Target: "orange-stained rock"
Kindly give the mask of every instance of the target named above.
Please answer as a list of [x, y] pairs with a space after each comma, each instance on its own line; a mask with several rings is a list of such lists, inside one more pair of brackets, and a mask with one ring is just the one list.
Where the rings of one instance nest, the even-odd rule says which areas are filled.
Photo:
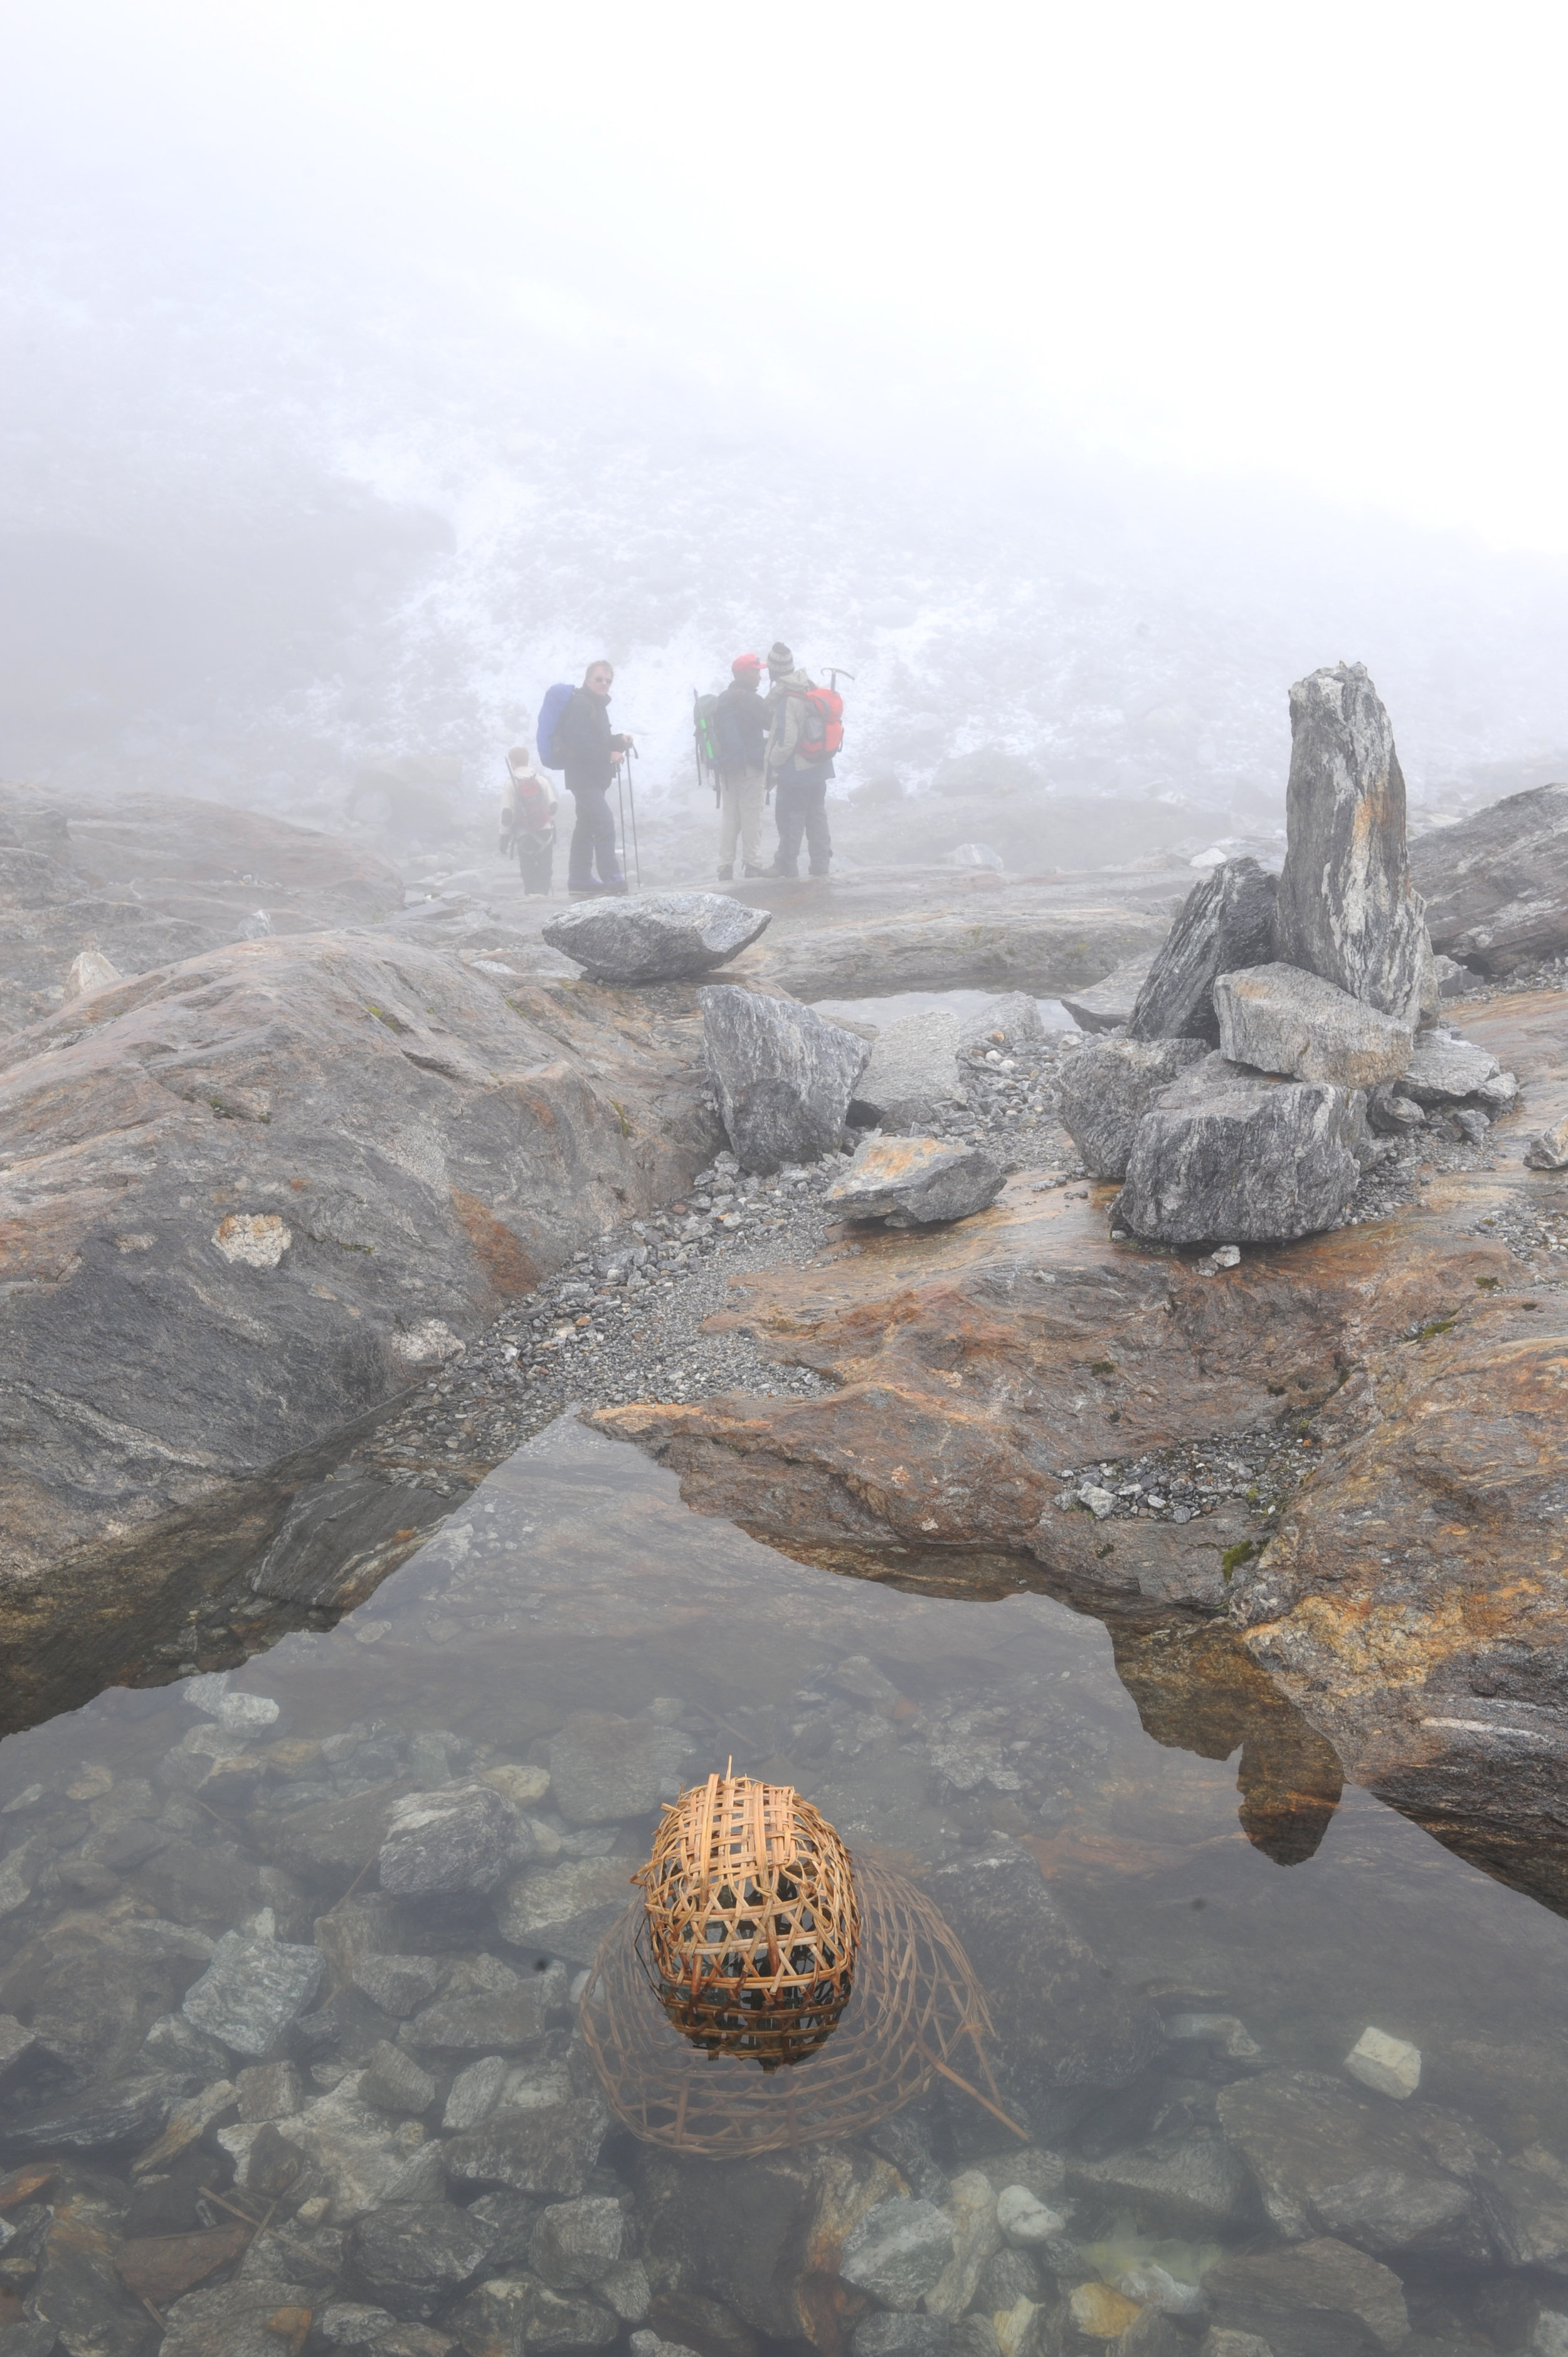
[[207, 2232], [130, 2240], [121, 2247], [116, 2262], [121, 2278], [131, 2293], [160, 2309], [239, 2256], [250, 2240], [252, 2229], [237, 2222]]

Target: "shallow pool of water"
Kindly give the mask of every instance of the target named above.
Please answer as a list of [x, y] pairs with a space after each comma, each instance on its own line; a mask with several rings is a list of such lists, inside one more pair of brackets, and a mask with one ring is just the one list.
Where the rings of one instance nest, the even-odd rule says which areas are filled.
[[[228, 1680], [114, 1693], [0, 1746], [0, 2147], [15, 2168], [52, 2161], [56, 2179], [1, 2208], [0, 2316], [94, 2314], [70, 2348], [249, 2351], [252, 2312], [307, 2311], [314, 2349], [345, 2301], [378, 2310], [364, 2344], [412, 2350], [603, 2346], [645, 2328], [707, 2357], [744, 2357], [773, 2340], [891, 2352], [914, 2301], [932, 2302], [961, 2357], [995, 2357], [957, 2318], [1015, 2319], [1004, 2350], [1104, 2347], [1073, 2319], [1165, 2300], [1194, 2348], [1203, 2321], [1307, 2316], [1292, 2348], [1380, 2346], [1343, 2319], [1318, 2341], [1293, 2251], [1305, 2244], [1361, 2306], [1405, 2302], [1423, 2350], [1525, 2350], [1540, 2308], [1568, 2307], [1568, 1924], [1478, 1873], [1366, 1793], [1300, 1795], [1301, 1837], [1251, 1841], [1239, 1813], [1238, 1761], [1211, 1757], [1213, 1717], [1166, 1712], [1148, 1736], [1100, 1623], [1026, 1591], [977, 1602], [875, 1584], [796, 1563], [682, 1507], [673, 1476], [565, 1421], [496, 1471], [453, 1522], [329, 1635], [292, 1635]], [[714, 2163], [631, 2134], [632, 2089], [605, 2085], [582, 2037], [596, 1955], [628, 1906], [664, 1798], [729, 1767], [800, 1790], [841, 1832], [861, 1870], [939, 1909], [983, 1991], [989, 2023], [888, 2118], [870, 2096], [834, 2143]], [[400, 1797], [481, 1783], [480, 1820], [392, 1897], [383, 1836]], [[1369, 2029], [1384, 2034], [1413, 2098], [1364, 2085], [1345, 2065]], [[994, 2220], [996, 2191], [1020, 2182], [1057, 2221], [1009, 2247]], [[742, 2114], [768, 2094], [750, 2064], [721, 2061]], [[678, 2072], [689, 2050], [656, 2020], [649, 2070]], [[808, 2067], [832, 2088], [833, 2042]]]
[[[845, 1018], [884, 1026], [906, 1016], [935, 1010], [948, 1010], [966, 1023], [995, 1003], [996, 992], [959, 989], [948, 991], [908, 991], [877, 997], [827, 999], [813, 1002], [816, 1011], [827, 1017]], [[1054, 997], [1036, 1000], [1046, 1030], [1076, 1030], [1079, 1027], [1064, 1005]]]

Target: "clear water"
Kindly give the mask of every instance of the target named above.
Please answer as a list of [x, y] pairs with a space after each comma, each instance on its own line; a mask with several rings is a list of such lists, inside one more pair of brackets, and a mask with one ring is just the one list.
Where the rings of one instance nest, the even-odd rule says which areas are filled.
[[[1251, 1844], [1239, 1825], [1236, 1766], [1151, 1740], [1117, 1674], [1106, 1630], [1032, 1592], [982, 1602], [901, 1590], [800, 1565], [682, 1505], [675, 1477], [565, 1420], [495, 1471], [450, 1524], [330, 1635], [291, 1635], [230, 1679], [230, 1692], [273, 1698], [280, 1716], [247, 1739], [263, 1768], [239, 1797], [209, 1796], [164, 1762], [205, 1719], [182, 1687], [113, 1693], [0, 1747], [0, 2014], [40, 2003], [40, 1958], [92, 1950], [93, 1927], [142, 1916], [195, 1921], [210, 1936], [271, 1905], [279, 1938], [303, 1943], [363, 1870], [280, 1855], [266, 1823], [385, 1778], [408, 1790], [510, 1763], [547, 1762], [551, 1738], [580, 1712], [611, 1713], [666, 1728], [685, 1781], [726, 1767], [797, 1784], [857, 1850], [915, 1876], [988, 1848], [1036, 1862], [1115, 1987], [1163, 2012], [1235, 2015], [1261, 2052], [1234, 2065], [1212, 2043], [1178, 2039], [1142, 2078], [1202, 2120], [1227, 2078], [1287, 2065], [1331, 2074], [1369, 2025], [1422, 2050], [1421, 2101], [1458, 2115], [1508, 2155], [1543, 2143], [1568, 2159], [1568, 1923], [1481, 1875], [1369, 1795], [1348, 1790], [1313, 1857], [1284, 1867]], [[1133, 2090], [1084, 2097], [1036, 2138], [1071, 2153], [1139, 2144], [1159, 2106]], [[553, 1861], [645, 1857], [657, 1813], [585, 1826], [559, 1816], [550, 1793], [530, 1805]], [[424, 1933], [456, 1961], [485, 1954], [526, 1975], [546, 1962], [500, 1939], [490, 1901], [460, 1904]], [[1090, 2276], [1154, 2247], [1133, 2221], [1079, 2202]], [[1467, 2330], [1509, 2269], [1474, 2266], [1438, 2292]], [[126, 1867], [101, 1862], [107, 1835], [131, 1822], [165, 1845]], [[171, 2000], [142, 1976], [123, 1996], [149, 2018]], [[970, 1958], [983, 1984], [1004, 1982], [1014, 1960], [978, 1950]], [[628, 2182], [636, 2161], [624, 2135], [606, 2154]], [[969, 2149], [1008, 2139], [972, 2117]], [[1413, 2299], [1433, 2270], [1428, 2260], [1404, 2272]], [[348, 1730], [358, 1738], [326, 1760], [316, 1746]], [[1236, 2236], [1250, 2248], [1272, 2240], [1256, 2219]], [[343, 2072], [328, 2046], [317, 2087]], [[175, 1964], [175, 2000], [199, 1964]], [[1454, 2349], [1510, 2347], [1460, 2333]], [[94, 2164], [124, 2174], [124, 2152]]]
[[[825, 999], [813, 1002], [816, 1011], [827, 1017], [847, 1018], [884, 1026], [902, 1017], [936, 1010], [949, 1011], [966, 1022], [994, 1003], [997, 993], [980, 990], [959, 989], [941, 992], [908, 991], [879, 997]], [[1072, 1016], [1058, 999], [1036, 999], [1046, 1030], [1073, 1030], [1078, 1028]]]

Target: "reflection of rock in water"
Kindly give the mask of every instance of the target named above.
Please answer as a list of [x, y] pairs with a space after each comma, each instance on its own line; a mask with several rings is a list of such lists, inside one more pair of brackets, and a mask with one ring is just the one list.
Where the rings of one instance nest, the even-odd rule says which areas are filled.
[[1115, 1663], [1147, 1734], [1163, 1745], [1221, 1761], [1242, 1749], [1238, 1775], [1241, 1826], [1253, 1844], [1280, 1865], [1300, 1864], [1315, 1855], [1341, 1797], [1344, 1772], [1332, 1748], [1292, 1706], [1230, 1631], [1215, 1625], [1176, 1624], [1157, 1628], [1110, 1623]]
[[609, 2102], [619, 2118], [640, 2138], [693, 2155], [739, 2156], [858, 2135], [917, 2098], [938, 2074], [963, 2088], [1004, 2124], [982, 2040], [993, 2034], [983, 1995], [964, 1952], [936, 1909], [908, 1879], [868, 1859], [855, 1864], [862, 1935], [848, 2007], [824, 2049], [788, 2071], [759, 2073], [740, 2057], [700, 2050], [671, 2026], [655, 1995], [643, 1906], [629, 1908], [602, 1943], [581, 2008], [582, 2031]]

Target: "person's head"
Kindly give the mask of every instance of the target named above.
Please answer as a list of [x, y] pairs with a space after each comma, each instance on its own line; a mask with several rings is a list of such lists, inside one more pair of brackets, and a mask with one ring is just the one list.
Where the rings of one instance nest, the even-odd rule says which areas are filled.
[[762, 666], [760, 658], [754, 653], [746, 653], [736, 657], [732, 664], [732, 675], [736, 683], [745, 690], [755, 694], [758, 691]]
[[767, 660], [767, 666], [771, 676], [778, 677], [792, 672], [795, 666], [792, 651], [782, 640], [778, 640], [770, 647]]
[[583, 684], [585, 691], [607, 701], [610, 695], [614, 674], [613, 665], [607, 660], [599, 659], [590, 664], [585, 673]]
[[509, 770], [514, 777], [527, 774], [532, 766], [530, 748], [525, 744], [510, 748], [505, 757]]

